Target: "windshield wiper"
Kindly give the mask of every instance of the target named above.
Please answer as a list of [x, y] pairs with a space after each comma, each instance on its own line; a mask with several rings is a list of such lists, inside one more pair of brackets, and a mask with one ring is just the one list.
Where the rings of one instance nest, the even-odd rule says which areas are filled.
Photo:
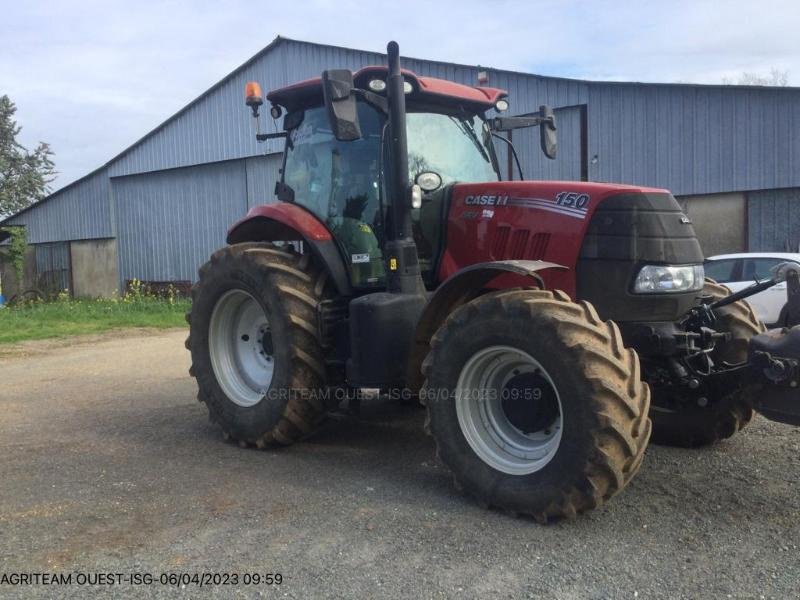
[[460, 130], [470, 139], [481, 154], [485, 161], [491, 164], [491, 160], [486, 150], [478, 138], [477, 135], [472, 127], [466, 120], [458, 119], [456, 117], [450, 116], [451, 120], [456, 123]]

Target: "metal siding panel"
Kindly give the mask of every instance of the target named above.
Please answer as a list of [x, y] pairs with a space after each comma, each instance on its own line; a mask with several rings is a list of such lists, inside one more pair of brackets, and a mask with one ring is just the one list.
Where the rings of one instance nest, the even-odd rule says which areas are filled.
[[800, 136], [793, 127], [800, 122], [800, 94], [794, 90], [771, 89], [711, 88], [660, 85], [591, 83], [589, 87], [589, 155], [598, 157], [597, 163], [590, 166], [590, 178], [599, 181], [614, 181], [667, 188], [678, 194], [684, 195], [800, 186], [800, 171], [792, 161], [800, 154]]
[[279, 171], [282, 161], [282, 154], [273, 154], [265, 156], [246, 158], [247, 194], [248, 208], [258, 205], [276, 202], [274, 192], [276, 183], [279, 179]]
[[780, 189], [751, 192], [747, 194], [748, 202], [749, 251], [791, 251], [800, 252], [800, 188], [793, 189]]
[[217, 249], [224, 246], [226, 229], [247, 211], [246, 162], [241, 160], [118, 178], [112, 180], [117, 207], [117, 221], [120, 274], [122, 281], [134, 278], [157, 281], [168, 280], [196, 280], [197, 269]]
[[28, 240], [31, 244], [59, 241], [113, 237], [109, 195], [110, 189], [107, 174], [104, 169], [86, 179], [53, 194], [40, 204], [9, 220], [9, 224], [27, 226]]
[[[556, 160], [549, 160], [541, 151], [539, 133], [538, 128], [523, 129], [515, 131], [513, 141], [521, 162], [526, 179], [546, 180], [579, 181], [581, 174], [580, 117], [580, 107], [555, 110], [558, 136], [558, 151]], [[505, 164], [501, 163], [501, 171], [505, 175]]]

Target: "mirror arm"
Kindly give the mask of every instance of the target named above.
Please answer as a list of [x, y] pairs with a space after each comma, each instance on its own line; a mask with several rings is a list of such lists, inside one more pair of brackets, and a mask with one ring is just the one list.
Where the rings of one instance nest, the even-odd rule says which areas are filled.
[[255, 136], [258, 142], [262, 142], [271, 139], [286, 138], [289, 133], [285, 131], [281, 131], [283, 132], [269, 133], [265, 134], [259, 133]]
[[554, 119], [549, 117], [533, 116], [527, 117], [496, 117], [487, 121], [492, 131], [509, 131], [515, 129], [539, 126], [546, 123], [555, 128]]
[[356, 95], [361, 96], [367, 103], [380, 110], [384, 113], [388, 115], [389, 109], [387, 98], [384, 97], [367, 90], [363, 90], [359, 88], [353, 88], [352, 92]]

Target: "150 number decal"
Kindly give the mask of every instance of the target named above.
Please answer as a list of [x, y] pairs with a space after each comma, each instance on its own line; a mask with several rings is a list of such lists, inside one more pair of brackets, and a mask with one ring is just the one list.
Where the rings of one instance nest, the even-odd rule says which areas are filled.
[[586, 210], [590, 199], [588, 194], [575, 192], [561, 192], [556, 195], [556, 204], [560, 206], [578, 209], [584, 211]]

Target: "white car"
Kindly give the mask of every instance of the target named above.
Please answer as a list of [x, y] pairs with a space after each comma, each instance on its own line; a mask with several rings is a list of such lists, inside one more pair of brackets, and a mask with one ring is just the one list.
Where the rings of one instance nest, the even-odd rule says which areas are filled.
[[[774, 253], [746, 253], [718, 255], [705, 259], [705, 276], [725, 285], [735, 292], [752, 285], [756, 280], [761, 281], [772, 278], [771, 268], [783, 262], [796, 263], [800, 272], [800, 253]], [[787, 301], [787, 283], [783, 282], [746, 299], [752, 306], [758, 318], [767, 325], [779, 327], [787, 325], [786, 307]]]

